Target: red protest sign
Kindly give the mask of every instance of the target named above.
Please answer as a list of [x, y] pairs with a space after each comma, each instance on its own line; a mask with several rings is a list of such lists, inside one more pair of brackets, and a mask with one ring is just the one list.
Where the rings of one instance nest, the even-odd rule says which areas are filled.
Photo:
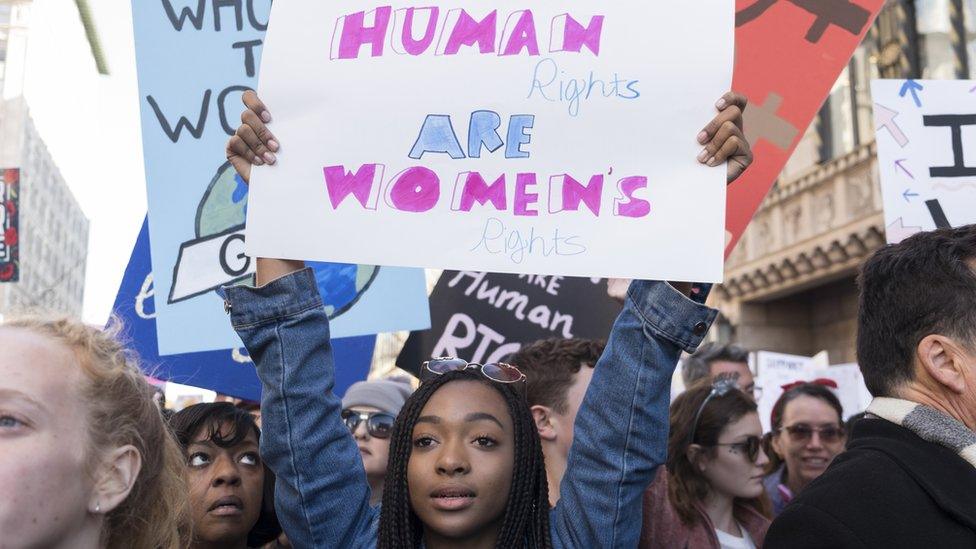
[[744, 117], [746, 135], [754, 151], [754, 162], [742, 176], [729, 187], [726, 220], [727, 237], [726, 256], [730, 253], [826, 98], [830, 90], [884, 4], [884, 0], [736, 0], [736, 63], [732, 88], [750, 99]]

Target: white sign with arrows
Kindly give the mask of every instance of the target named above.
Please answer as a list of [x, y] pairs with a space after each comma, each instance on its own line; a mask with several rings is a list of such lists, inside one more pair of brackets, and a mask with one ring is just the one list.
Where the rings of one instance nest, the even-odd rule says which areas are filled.
[[976, 81], [968, 80], [873, 80], [871, 88], [873, 99], [879, 167], [884, 207], [887, 242], [896, 243], [918, 232], [939, 228], [956, 227], [976, 222]]

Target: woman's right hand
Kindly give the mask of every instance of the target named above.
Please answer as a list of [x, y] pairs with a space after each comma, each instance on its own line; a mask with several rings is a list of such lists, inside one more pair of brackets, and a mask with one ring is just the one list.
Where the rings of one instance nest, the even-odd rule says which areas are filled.
[[271, 121], [271, 114], [253, 90], [246, 90], [241, 98], [246, 108], [241, 115], [241, 124], [234, 135], [229, 140], [226, 147], [226, 157], [244, 181], [249, 182], [250, 174], [252, 165], [275, 164], [276, 160], [275, 154], [279, 149], [279, 143], [265, 125]]

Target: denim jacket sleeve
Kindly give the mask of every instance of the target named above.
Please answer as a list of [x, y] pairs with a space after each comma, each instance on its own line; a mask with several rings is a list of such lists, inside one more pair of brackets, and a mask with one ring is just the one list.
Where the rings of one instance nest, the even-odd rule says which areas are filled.
[[262, 385], [262, 435], [260, 443], [262, 457], [276, 476], [275, 504], [283, 529], [295, 547], [375, 547], [379, 511], [369, 506], [369, 489], [356, 444], [340, 418], [341, 402], [333, 392], [335, 377], [328, 319], [311, 270], [306, 269], [278, 279], [260, 288], [237, 286], [224, 288], [232, 323], [255, 363]]
[[554, 548], [599, 547], [637, 547], [642, 523], [642, 496], [658, 466], [665, 461], [668, 435], [671, 378], [682, 349], [691, 352], [698, 346], [718, 312], [701, 304], [708, 293], [708, 287], [695, 287], [695, 301], [686, 297], [664, 282], [632, 281], [623, 309], [613, 327], [605, 350], [596, 367], [575, 422], [574, 437], [568, 459], [567, 469], [560, 486], [560, 500], [551, 513], [551, 531]]

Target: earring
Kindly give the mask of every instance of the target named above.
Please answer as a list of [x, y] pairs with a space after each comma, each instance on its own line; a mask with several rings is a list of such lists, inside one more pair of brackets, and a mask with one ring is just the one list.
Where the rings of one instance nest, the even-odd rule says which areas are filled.
[[94, 511], [97, 515], [98, 514], [100, 513], [100, 503], [96, 501], [96, 505]]

